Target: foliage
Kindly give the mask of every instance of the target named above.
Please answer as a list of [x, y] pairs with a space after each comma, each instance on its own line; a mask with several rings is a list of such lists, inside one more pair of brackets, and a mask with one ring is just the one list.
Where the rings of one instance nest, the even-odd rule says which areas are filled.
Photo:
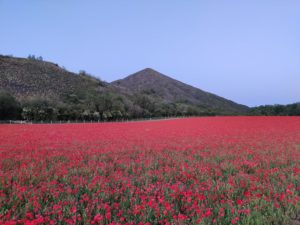
[[251, 114], [254, 115], [274, 116], [300, 116], [300, 103], [293, 103], [295, 104], [281, 105], [278, 104], [274, 105], [267, 105], [255, 107], [254, 106], [251, 110]]
[[22, 110], [18, 101], [10, 94], [8, 92], [0, 91], [0, 120], [16, 119], [20, 119]]
[[44, 98], [39, 97], [35, 97], [30, 99], [23, 103], [23, 110], [22, 115], [25, 120], [44, 121], [56, 120], [58, 114], [57, 110], [54, 105], [54, 103], [52, 103], [48, 100]]

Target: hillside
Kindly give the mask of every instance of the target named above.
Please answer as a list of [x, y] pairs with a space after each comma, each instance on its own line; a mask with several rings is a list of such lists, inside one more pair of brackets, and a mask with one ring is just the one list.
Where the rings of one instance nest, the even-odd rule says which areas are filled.
[[[128, 92], [119, 90], [117, 87], [113, 87], [107, 83], [102, 81], [83, 72], [78, 74], [70, 72], [54, 63], [37, 60], [4, 56], [0, 56], [0, 91], [7, 92], [12, 95], [20, 102], [23, 112], [27, 113], [26, 118], [36, 120], [49, 119], [47, 118], [65, 120], [69, 119], [73, 120], [82, 119], [108, 119], [114, 116], [119, 117], [125, 115], [127, 110], [133, 107]], [[137, 106], [135, 106], [140, 111], [142, 110]]]
[[10, 92], [19, 99], [22, 100], [31, 97], [43, 97], [54, 100], [61, 100], [68, 95], [83, 92], [94, 90], [100, 90], [107, 85], [106, 84], [89, 76], [80, 75], [66, 71], [66, 70], [53, 63], [37, 60], [31, 60], [22, 58], [6, 57], [1, 56], [0, 59], [0, 88]]
[[164, 101], [168, 103], [182, 103], [199, 107], [200, 108], [213, 111], [217, 111], [222, 113], [235, 114], [239, 114], [247, 112], [248, 107], [238, 104], [234, 102], [213, 94], [204, 91], [171, 78], [152, 69], [146, 68], [123, 79], [119, 80], [113, 82], [113, 84], [120, 87], [124, 87], [131, 90], [137, 94], [146, 94], [155, 97], [159, 98]]
[[7, 94], [12, 95], [19, 103], [21, 110], [23, 119], [34, 120], [107, 120], [130, 118], [173, 116], [202, 115], [234, 115], [247, 113], [248, 108], [213, 94], [201, 90], [171, 78], [151, 69], [146, 69], [129, 76], [123, 79], [110, 83], [102, 81], [84, 72], [78, 74], [70, 72], [53, 63], [35, 59], [29, 59], [4, 56], [0, 56], [0, 97], [7, 100], [11, 98]]

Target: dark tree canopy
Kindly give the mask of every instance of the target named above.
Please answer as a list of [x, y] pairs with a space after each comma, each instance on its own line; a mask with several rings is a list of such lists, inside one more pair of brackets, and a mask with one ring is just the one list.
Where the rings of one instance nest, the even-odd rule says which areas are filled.
[[19, 119], [20, 119], [21, 115], [21, 111], [22, 111], [21, 107], [19, 103], [13, 96], [6, 92], [2, 91], [0, 91], [0, 120]]
[[267, 105], [255, 107], [251, 109], [251, 115], [255, 115], [272, 116], [300, 116], [300, 103], [293, 103], [295, 104], [281, 105]]

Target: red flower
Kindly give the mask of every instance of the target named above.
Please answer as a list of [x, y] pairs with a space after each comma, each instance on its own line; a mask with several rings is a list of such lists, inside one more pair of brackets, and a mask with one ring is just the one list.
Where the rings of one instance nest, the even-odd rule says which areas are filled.
[[239, 199], [235, 202], [239, 205], [243, 205], [243, 200]]

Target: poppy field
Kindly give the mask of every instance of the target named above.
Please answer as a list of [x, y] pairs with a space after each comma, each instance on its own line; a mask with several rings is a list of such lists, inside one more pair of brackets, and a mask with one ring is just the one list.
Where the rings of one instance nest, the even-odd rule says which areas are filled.
[[245, 225], [256, 224], [299, 224], [300, 206], [300, 117], [204, 117], [153, 121], [118, 123], [11, 125], [0, 125], [0, 224], [116, 224], [139, 225], [162, 224], [241, 224]]

